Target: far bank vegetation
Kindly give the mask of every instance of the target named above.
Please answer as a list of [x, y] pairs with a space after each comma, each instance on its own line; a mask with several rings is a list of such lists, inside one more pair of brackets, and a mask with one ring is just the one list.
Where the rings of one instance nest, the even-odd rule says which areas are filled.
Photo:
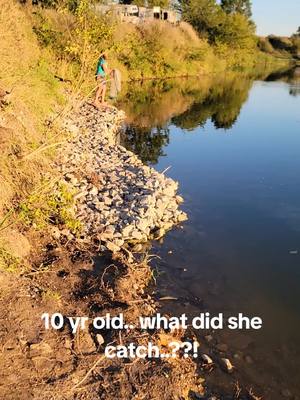
[[[262, 52], [258, 58], [257, 39], [255, 35], [255, 26], [251, 19], [251, 6], [248, 0], [239, 1], [243, 6], [238, 9], [235, 5], [236, 1], [223, 1], [220, 6], [215, 0], [181, 0], [176, 7], [181, 11], [182, 19], [178, 25], [159, 20], [152, 20], [137, 24], [133, 24], [122, 22], [109, 12], [105, 15], [96, 15], [90, 1], [86, 0], [45, 0], [39, 2], [39, 6], [27, 5], [37, 37], [41, 45], [49, 50], [57, 60], [56, 64], [57, 74], [63, 78], [84, 86], [88, 92], [94, 85], [93, 78], [97, 59], [103, 50], [108, 50], [111, 65], [120, 69], [124, 79], [159, 78], [166, 77], [199, 75], [199, 74], [223, 71], [227, 69], [240, 70], [252, 68], [259, 58], [263, 61], [267, 58]], [[152, 5], [170, 6], [169, 2], [156, 0]]]

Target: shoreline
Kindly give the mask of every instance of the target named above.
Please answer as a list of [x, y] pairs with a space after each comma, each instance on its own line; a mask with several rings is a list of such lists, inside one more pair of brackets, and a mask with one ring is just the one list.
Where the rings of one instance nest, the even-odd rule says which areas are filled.
[[[115, 165], [121, 160], [122, 164], [118, 172], [128, 171], [132, 173], [134, 168], [133, 178], [126, 181], [125, 192], [135, 192], [135, 196], [145, 198], [149, 193], [150, 188], [156, 201], [139, 204], [142, 215], [138, 215], [138, 221], [127, 222], [122, 211], [118, 216], [118, 220], [108, 221], [108, 225], [99, 227], [93, 218], [83, 218], [82, 221], [91, 225], [91, 230], [84, 232], [85, 238], [79, 239], [83, 243], [88, 244], [87, 236], [92, 238], [91, 244], [100, 250], [99, 260], [103, 258], [107, 249], [114, 259], [126, 266], [127, 272], [125, 281], [121, 278], [119, 282], [115, 278], [114, 288], [117, 292], [117, 297], [126, 303], [133, 301], [138, 305], [129, 313], [125, 312], [126, 320], [135, 325], [138, 315], [153, 315], [160, 310], [162, 305], [157, 297], [156, 283], [152, 276], [152, 269], [148, 262], [148, 256], [144, 255], [146, 243], [163, 237], [166, 232], [187, 219], [186, 214], [178, 210], [183, 198], [177, 194], [178, 183], [142, 163], [135, 154], [121, 146], [117, 143], [116, 139], [119, 128], [125, 117], [123, 112], [115, 109], [110, 111], [100, 112], [88, 104], [84, 104], [80, 109], [69, 121], [67, 126], [77, 137], [81, 137], [81, 150], [84, 142], [93, 157], [102, 157], [105, 167], [109, 171], [110, 179], [104, 179], [105, 185], [110, 186]], [[190, 328], [181, 332], [169, 333], [155, 329], [154, 335], [148, 332], [147, 337], [152, 343], [164, 346], [166, 341], [175, 340], [179, 341], [200, 339], [201, 343], [198, 360], [183, 359], [181, 354], [178, 360], [180, 364], [170, 368], [178, 368], [182, 377], [190, 387], [188, 398], [201, 398], [210, 400], [217, 399], [224, 395], [214, 386], [214, 378], [208, 378], [208, 385], [204, 385], [207, 375], [215, 369], [219, 370], [218, 374], [231, 375], [235, 368], [223, 348], [224, 344], [219, 344], [216, 351], [215, 335], [199, 335]], [[95, 196], [100, 196], [100, 200], [107, 204], [107, 209], [112, 215], [118, 204], [113, 203], [113, 197], [121, 197], [119, 184], [110, 188], [110, 193], [103, 200], [101, 186], [96, 194], [95, 186], [89, 187], [88, 194], [79, 197], [79, 209], [82, 213], [82, 204], [90, 204], [94, 214], [104, 210], [94, 205]], [[171, 214], [163, 215], [167, 207], [162, 208], [156, 218], [153, 226], [149, 225], [148, 214], [160, 200], [161, 193], [168, 187], [168, 183], [172, 186], [162, 203], [166, 204], [172, 203]], [[253, 391], [241, 386], [234, 388], [234, 396], [238, 399], [258, 399]], [[148, 229], [143, 237], [131, 236], [123, 232], [133, 232], [132, 225], [138, 225], [142, 221], [147, 221]], [[76, 175], [71, 175], [68, 167], [62, 171], [70, 183]], [[146, 180], [159, 179], [160, 187], [148, 186]], [[137, 179], [141, 179], [140, 174], [145, 175], [143, 185], [136, 190]], [[133, 332], [131, 340], [135, 340], [139, 343], [137, 330]], [[186, 374], [185, 368], [192, 369], [196, 368], [192, 375]], [[70, 148], [79, 144], [76, 139], [70, 143]], [[96, 147], [90, 146], [91, 138], [96, 141]], [[81, 129], [85, 130], [86, 137], [82, 140]], [[75, 189], [80, 185], [77, 178], [75, 178]], [[126, 207], [134, 198], [124, 201]], [[100, 154], [95, 154], [95, 147], [100, 148]], [[128, 298], [128, 289], [133, 295], [133, 299]], [[107, 155], [111, 165], [105, 165]], [[152, 364], [152, 374], [157, 372]], [[136, 265], [142, 269], [137, 272]], [[89, 197], [91, 190], [94, 196]], [[173, 389], [178, 390], [176, 383]], [[162, 339], [161, 334], [167, 335]], [[159, 399], [166, 398], [159, 395]], [[101, 169], [100, 174], [105, 173]], [[87, 172], [85, 164], [84, 171]], [[91, 158], [88, 162], [91, 165]]]
[[[86, 243], [97, 240], [102, 250], [108, 249], [114, 253], [120, 251], [122, 247], [136, 250], [138, 244], [145, 243], [150, 240], [160, 238], [175, 225], [187, 220], [187, 215], [178, 209], [184, 199], [177, 194], [178, 183], [153, 169], [143, 164], [136, 155], [116, 142], [116, 136], [121, 124], [125, 117], [124, 113], [115, 109], [102, 112], [85, 102], [78, 112], [72, 115], [65, 126], [74, 136], [64, 151], [63, 158], [58, 162], [61, 173], [70, 191], [75, 193], [76, 204], [74, 210], [74, 214], [81, 224], [80, 240]], [[71, 231], [63, 230], [69, 241], [76, 238]]]
[[[113, 241], [121, 239], [110, 230], [95, 232], [99, 227], [98, 221], [87, 216], [80, 223], [90, 223], [92, 230], [82, 231], [80, 236], [56, 222], [49, 231], [37, 232], [34, 228], [26, 234], [32, 244], [31, 259], [31, 270], [25, 270], [21, 276], [5, 273], [6, 293], [0, 297], [0, 307], [3, 311], [0, 317], [2, 334], [0, 342], [3, 347], [3, 356], [0, 361], [3, 386], [0, 384], [0, 397], [9, 400], [19, 398], [46, 400], [87, 399], [124, 400], [137, 398], [159, 400], [204, 395], [203, 379], [198, 375], [196, 363], [191, 359], [182, 357], [173, 360], [129, 358], [107, 359], [104, 355], [104, 348], [111, 343], [122, 345], [130, 344], [143, 345], [150, 343], [166, 350], [170, 340], [182, 341], [192, 337], [186, 332], [145, 331], [140, 328], [117, 330], [105, 328], [96, 330], [90, 322], [93, 318], [108, 314], [115, 316], [122, 313], [127, 324], [135, 324], [139, 317], [154, 315], [158, 306], [152, 288], [155, 278], [148, 262], [150, 256], [141, 253], [134, 256], [132, 247], [138, 245], [139, 239], [128, 235], [121, 247]], [[164, 235], [162, 224], [172, 226], [178, 222], [178, 215], [185, 215], [178, 210], [178, 205], [175, 199], [177, 187], [175, 182], [141, 163], [134, 154], [118, 145], [113, 145], [119, 125], [125, 115], [117, 111], [103, 115], [94, 109], [97, 116], [99, 140], [96, 145], [97, 150], [91, 155], [99, 157], [103, 167], [103, 158], [119, 150], [117, 154], [129, 156], [128, 163], [121, 157], [122, 167], [132, 173], [131, 186], [138, 187], [137, 196], [152, 196], [164, 204], [146, 226], [150, 232], [142, 238], [143, 243], [153, 234]], [[86, 176], [96, 171], [84, 169], [91, 161], [80, 145], [78, 154], [73, 146], [91, 138], [91, 133], [86, 127], [86, 120], [79, 122], [77, 112], [71, 122], [69, 119], [64, 128], [72, 137], [61, 151], [62, 157], [56, 161], [54, 167], [62, 169], [67, 178], [58, 182], [68, 185], [68, 190], [77, 189], [74, 194], [79, 206], [92, 199], [78, 196], [79, 171]], [[59, 312], [65, 321], [61, 330], [46, 329], [41, 318], [45, 313], [52, 315]], [[161, 188], [139, 187], [136, 179], [140, 173], [162, 181]], [[73, 333], [66, 321], [69, 316], [87, 318], [87, 328]], [[70, 169], [62, 167], [71, 154], [76, 157], [77, 174], [70, 176]], [[150, 211], [155, 204], [147, 202], [138, 205], [138, 210]], [[165, 202], [158, 198], [162, 193], [161, 189], [168, 189]], [[18, 379], [11, 391], [11, 382], [17, 369]], [[171, 213], [166, 213], [166, 206], [171, 202], [174, 206]], [[73, 206], [72, 214], [78, 217], [78, 208]], [[108, 176], [112, 177], [112, 169], [107, 169]], [[92, 209], [90, 215], [96, 215], [97, 210]], [[107, 202], [108, 211], [112, 206], [112, 202]], [[119, 184], [114, 190], [123, 187]], [[109, 249], [112, 243], [116, 247]]]
[[[88, 228], [76, 235], [64, 226], [54, 225], [49, 233], [32, 233], [32, 242], [37, 244], [31, 255], [32, 270], [24, 272], [21, 277], [9, 276], [8, 293], [0, 299], [0, 305], [7, 313], [2, 320], [4, 354], [0, 366], [3, 373], [3, 382], [10, 382], [16, 368], [20, 377], [12, 394], [9, 383], [0, 388], [0, 396], [7, 399], [28, 398], [43, 400], [90, 399], [118, 400], [141, 399], [150, 400], [193, 399], [215, 400], [223, 397], [210, 381], [206, 386], [206, 375], [215, 367], [231, 374], [230, 364], [209, 353], [207, 347], [200, 344], [198, 359], [184, 358], [182, 351], [175, 359], [142, 359], [138, 358], [108, 359], [104, 356], [104, 347], [111, 343], [122, 345], [151, 343], [167, 351], [169, 342], [175, 341], [180, 343], [195, 340], [195, 333], [191, 329], [170, 331], [154, 329], [145, 331], [138, 327], [120, 331], [112, 329], [94, 329], [90, 322], [94, 318], [108, 313], [114, 317], [122, 312], [127, 323], [135, 324], [139, 317], [155, 315], [160, 306], [156, 298], [156, 281], [149, 263], [151, 257], [143, 252], [143, 243], [159, 237], [187, 217], [179, 209], [182, 198], [176, 200], [178, 184], [152, 168], [147, 167], [132, 153], [115, 143], [116, 134], [125, 114], [116, 110], [102, 113], [86, 105], [66, 122], [65, 129], [72, 135], [60, 159], [56, 161], [56, 168], [61, 168], [62, 180], [74, 194], [76, 201], [72, 211], [76, 218], [82, 214], [81, 225]], [[141, 197], [147, 200], [143, 203], [136, 203], [134, 213], [138, 227], [149, 210], [156, 208], [160, 211], [147, 220], [144, 236], [124, 235], [124, 228], [133, 233], [132, 222], [123, 217], [124, 209], [113, 201], [126, 187], [137, 188], [132, 199], [122, 198], [125, 206]], [[61, 330], [47, 330], [40, 319], [44, 312], [51, 314], [59, 313], [66, 317], [84, 316], [88, 318], [88, 327], [74, 334], [66, 322]], [[258, 399], [244, 387], [235, 399]], [[115, 165], [107, 165], [107, 156], [113, 164], [120, 160], [118, 172], [121, 177], [111, 182]], [[146, 181], [140, 186], [137, 180], [142, 176], [146, 180], [159, 181], [161, 185], [148, 187]], [[108, 210], [106, 226], [93, 216]], [[110, 220], [111, 210], [118, 210], [122, 210], [114, 221]], [[102, 202], [103, 189], [112, 184], [111, 190]], [[97, 195], [103, 205], [97, 210], [94, 206]], [[131, 179], [124, 181], [122, 173], [127, 170]], [[102, 181], [96, 179], [95, 173], [101, 173]], [[88, 176], [93, 178], [93, 182], [87, 182]], [[152, 196], [154, 200], [150, 202], [148, 196]]]

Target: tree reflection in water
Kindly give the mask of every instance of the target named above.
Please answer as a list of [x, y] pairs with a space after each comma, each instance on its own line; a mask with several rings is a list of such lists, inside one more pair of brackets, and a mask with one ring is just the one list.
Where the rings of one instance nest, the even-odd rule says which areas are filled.
[[126, 148], [139, 155], [139, 157], [144, 163], [149, 164], [157, 164], [159, 157], [164, 156], [163, 147], [169, 143], [169, 129], [166, 127], [161, 127], [149, 128], [127, 125], [124, 129], [122, 133], [122, 143]]
[[290, 94], [296, 96], [300, 94], [299, 82], [300, 78], [300, 68], [290, 68], [286, 70], [279, 69], [274, 74], [264, 70], [250, 75], [229, 73], [224, 76], [215, 77], [211, 76], [178, 80], [150, 81], [134, 83], [128, 85], [118, 105], [125, 110], [127, 117], [127, 123], [122, 134], [122, 141], [125, 146], [139, 156], [144, 163], [157, 164], [159, 157], [164, 155], [163, 149], [169, 142], [169, 126], [173, 125], [186, 131], [192, 131], [199, 127], [203, 127], [209, 119], [217, 129], [230, 130], [237, 121], [243, 105], [246, 101], [250, 90], [255, 79], [270, 81], [278, 80], [288, 83], [290, 87]]

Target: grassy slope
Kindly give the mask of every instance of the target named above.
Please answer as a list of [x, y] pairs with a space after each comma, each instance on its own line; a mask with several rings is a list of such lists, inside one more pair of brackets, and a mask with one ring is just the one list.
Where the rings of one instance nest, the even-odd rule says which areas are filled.
[[45, 118], [53, 115], [64, 102], [64, 98], [62, 90], [50, 69], [50, 64], [48, 55], [40, 49], [35, 36], [32, 31], [32, 23], [20, 5], [15, 2], [0, 1], [0, 87], [11, 93], [5, 98], [0, 110], [0, 129], [1, 133], [0, 146], [1, 155], [0, 164], [0, 266], [8, 268], [16, 263], [15, 257], [22, 256], [28, 246], [19, 246], [17, 242], [21, 242], [22, 238], [18, 236], [16, 227], [19, 221], [20, 215], [15, 211], [21, 203], [34, 193], [42, 193], [42, 184], [47, 173], [51, 176], [52, 172], [49, 166], [53, 151], [51, 147], [43, 151], [44, 147], [59, 140], [59, 134], [53, 126], [50, 130], [45, 123]]

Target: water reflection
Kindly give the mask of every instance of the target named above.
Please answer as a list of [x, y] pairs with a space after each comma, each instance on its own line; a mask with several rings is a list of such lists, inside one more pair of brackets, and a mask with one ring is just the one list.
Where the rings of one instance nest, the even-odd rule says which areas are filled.
[[131, 126], [127, 125], [124, 129], [123, 134], [123, 145], [135, 153], [138, 154], [140, 159], [145, 163], [156, 164], [159, 158], [165, 155], [163, 151], [163, 147], [169, 143], [169, 131], [168, 127], [158, 127], [150, 129], [145, 127]]
[[290, 69], [287, 71], [283, 71], [272, 73], [264, 80], [269, 81], [281, 81], [286, 83], [290, 85], [290, 89], [289, 91], [290, 95], [295, 96], [296, 96], [300, 95], [300, 66], [296, 66], [298, 67]]
[[247, 100], [249, 91], [252, 85], [252, 80], [248, 78], [236, 76], [215, 80], [204, 97], [204, 99], [200, 99], [200, 101], [196, 98], [194, 102], [188, 110], [177, 116], [172, 119], [172, 123], [178, 127], [187, 130], [192, 130], [199, 126], [204, 126], [209, 118], [217, 129], [227, 129], [231, 128], [237, 120], [243, 104]]
[[159, 157], [164, 155], [163, 149], [169, 142], [169, 124], [187, 131], [192, 131], [198, 127], [202, 127], [210, 120], [216, 129], [222, 129], [226, 131], [232, 128], [237, 121], [244, 104], [247, 100], [254, 81], [258, 79], [268, 81], [281, 81], [290, 85], [289, 94], [297, 97], [300, 93], [300, 67], [275, 71], [271, 73], [255, 73], [251, 76], [247, 75], [228, 74], [224, 76], [204, 76], [198, 79], [188, 79], [156, 81], [147, 81], [130, 84], [126, 87], [118, 106], [125, 110], [127, 117], [127, 124], [124, 128], [122, 139], [125, 146], [132, 151], [138, 154], [144, 163], [157, 164]]
[[[250, 76], [233, 75], [195, 80], [149, 82], [132, 86], [122, 99], [122, 105], [129, 118], [124, 137], [124, 144], [140, 155], [144, 161], [156, 165], [157, 170], [164, 170], [171, 165], [168, 175], [180, 182], [180, 190], [185, 200], [183, 207], [190, 217], [181, 229], [175, 229], [166, 235], [162, 244], [156, 244], [152, 252], [160, 255], [160, 261], [155, 261], [155, 266], [164, 272], [158, 281], [159, 296], [173, 296], [183, 301], [165, 303], [165, 312], [194, 315], [200, 311], [223, 312], [232, 315], [242, 312], [250, 316], [259, 315], [265, 322], [260, 332], [213, 332], [217, 343], [228, 344], [227, 356], [233, 360], [237, 369], [233, 377], [225, 375], [217, 368], [206, 380], [213, 379], [229, 393], [235, 380], [253, 384], [265, 399], [282, 400], [284, 394], [291, 392], [290, 398], [298, 399], [300, 391], [300, 381], [294, 378], [300, 374], [300, 343], [299, 339], [300, 319], [299, 285], [300, 279], [299, 259], [300, 251], [299, 220], [300, 189], [299, 82], [299, 68]], [[200, 337], [202, 349], [206, 342]]]

